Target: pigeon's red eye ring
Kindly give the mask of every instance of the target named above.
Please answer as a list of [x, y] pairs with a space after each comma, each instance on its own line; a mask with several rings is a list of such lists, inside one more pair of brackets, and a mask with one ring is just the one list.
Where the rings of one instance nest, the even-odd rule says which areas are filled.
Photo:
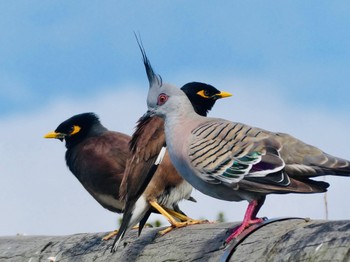
[[169, 96], [163, 93], [161, 93], [158, 97], [157, 105], [162, 105], [167, 101]]

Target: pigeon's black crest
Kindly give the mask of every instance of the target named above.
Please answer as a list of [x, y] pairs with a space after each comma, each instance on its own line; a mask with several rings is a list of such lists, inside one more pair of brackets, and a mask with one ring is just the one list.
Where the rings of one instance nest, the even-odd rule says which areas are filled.
[[143, 45], [140, 35], [138, 37], [135, 32], [135, 37], [138, 45], [142, 54], [143, 60], [144, 65], [146, 70], [147, 75], [150, 85], [151, 87], [151, 85], [156, 83], [158, 86], [162, 86], [162, 79], [160, 75], [155, 74], [153, 69], [147, 56], [144, 48]]

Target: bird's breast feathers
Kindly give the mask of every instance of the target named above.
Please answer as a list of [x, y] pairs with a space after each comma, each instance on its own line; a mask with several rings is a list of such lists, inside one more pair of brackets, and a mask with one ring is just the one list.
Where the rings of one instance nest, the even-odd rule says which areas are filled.
[[168, 208], [172, 209], [174, 204], [176, 204], [182, 200], [184, 199], [188, 199], [190, 196], [192, 192], [192, 187], [187, 181], [183, 180], [182, 181], [179, 185], [178, 185], [170, 190], [169, 190], [167, 194], [163, 194], [157, 199], [160, 204]]

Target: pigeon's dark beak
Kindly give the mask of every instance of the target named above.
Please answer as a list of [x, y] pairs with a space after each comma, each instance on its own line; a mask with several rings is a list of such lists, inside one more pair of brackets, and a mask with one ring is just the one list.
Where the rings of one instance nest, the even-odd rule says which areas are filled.
[[153, 111], [152, 110], [148, 110], [140, 119], [140, 120], [145, 121], [150, 118], [154, 116], [155, 115]]

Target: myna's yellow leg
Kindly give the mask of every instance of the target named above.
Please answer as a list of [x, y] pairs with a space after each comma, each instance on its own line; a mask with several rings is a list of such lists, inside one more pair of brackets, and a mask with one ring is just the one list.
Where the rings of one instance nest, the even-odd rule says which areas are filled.
[[171, 209], [169, 209], [165, 207], [164, 208], [165, 212], [166, 211], [172, 216], [178, 219], [183, 222], [185, 221], [194, 220], [190, 218], [185, 215], [182, 214], [175, 211]]
[[[111, 232], [101, 239], [104, 241], [107, 241], [114, 237], [118, 232], [118, 230], [115, 230]], [[140, 228], [137, 226], [135, 226], [131, 229], [136, 229]]]
[[111, 232], [102, 238], [103, 241], [107, 241], [114, 237], [118, 232], [118, 230], [115, 230]]
[[190, 221], [194, 221], [199, 222], [196, 224], [209, 223], [209, 221], [207, 220], [196, 220], [189, 217], [183, 214], [177, 212], [171, 209], [165, 208], [164, 206], [164, 208], [169, 214], [183, 222]]
[[[175, 228], [179, 228], [184, 227], [190, 225], [203, 223], [203, 221], [195, 220], [188, 220], [181, 222], [176, 221], [173, 216], [168, 213], [170, 212], [168, 212], [155, 201], [154, 200], [150, 200], [152, 201], [149, 201], [150, 205], [154, 208], [168, 220], [171, 225], [171, 226], [159, 232], [160, 235], [163, 235], [169, 232], [173, 229]], [[182, 218], [176, 217], [180, 219], [186, 217], [181, 214], [178, 213], [174, 211], [170, 213], [174, 213], [173, 212], [177, 213], [175, 214], [180, 216]]]

